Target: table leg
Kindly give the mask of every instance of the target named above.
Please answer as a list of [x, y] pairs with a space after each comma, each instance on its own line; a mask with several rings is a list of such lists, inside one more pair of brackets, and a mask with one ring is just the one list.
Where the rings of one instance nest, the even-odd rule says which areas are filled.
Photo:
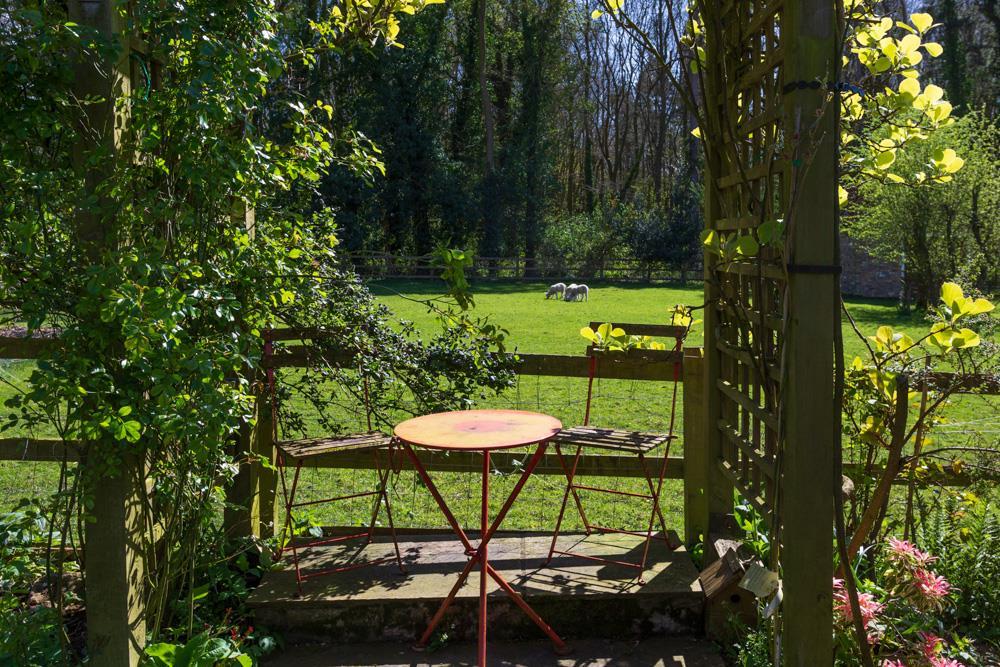
[[557, 654], [564, 655], [570, 652], [569, 648], [561, 638], [555, 632], [527, 603], [523, 598], [493, 567], [489, 565], [489, 574], [497, 583], [513, 600], [522, 610], [549, 638], [554, 643]]
[[418, 650], [423, 650], [429, 642], [432, 634], [442, 619], [446, 610], [452, 603], [459, 590], [466, 581], [474, 566], [478, 561], [477, 557], [470, 558], [455, 584], [432, 618], [420, 639], [414, 647]]
[[487, 609], [487, 581], [490, 568], [488, 557], [488, 538], [487, 540], [489, 505], [490, 458], [490, 451], [483, 451], [482, 485], [481, 498], [481, 540], [478, 552], [478, 559], [481, 563], [478, 638], [478, 663], [480, 667], [486, 667]]
[[435, 614], [415, 647], [419, 650], [425, 648], [448, 607], [453, 603], [458, 591], [464, 584], [475, 565], [479, 564], [481, 568], [479, 624], [479, 664], [485, 666], [486, 615], [487, 611], [485, 589], [486, 576], [492, 577], [498, 584], [553, 642], [557, 653], [564, 654], [570, 650], [561, 639], [510, 585], [488, 562], [488, 543], [498, 529], [535, 468], [540, 462], [547, 448], [547, 443], [540, 444], [511, 493], [492, 523], [488, 524], [488, 489], [490, 470], [489, 452], [484, 452], [481, 524], [482, 535], [479, 547], [474, 547], [454, 516], [424, 467], [408, 443], [403, 443], [403, 447], [419, 476], [437, 503], [449, 524], [462, 543], [469, 560], [455, 584]]
[[473, 555], [476, 549], [466, 535], [457, 520], [452, 513], [424, 467], [410, 445], [404, 442], [404, 448], [419, 476], [435, 500], [452, 529], [460, 539], [468, 555]]

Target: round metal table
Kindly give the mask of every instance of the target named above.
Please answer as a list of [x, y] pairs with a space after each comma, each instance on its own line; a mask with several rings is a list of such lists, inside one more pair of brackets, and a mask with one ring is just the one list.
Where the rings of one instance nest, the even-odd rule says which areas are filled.
[[[486, 665], [487, 607], [486, 583], [488, 577], [493, 579], [498, 585], [552, 641], [558, 654], [568, 652], [566, 644], [489, 563], [489, 543], [533, 471], [544, 455], [548, 443], [563, 427], [559, 420], [544, 414], [512, 410], [471, 410], [432, 414], [411, 419], [397, 425], [394, 432], [421, 478], [434, 498], [449, 524], [461, 542], [469, 559], [459, 578], [433, 617], [416, 646], [425, 648], [435, 629], [474, 567], [480, 565], [478, 637], [478, 662], [481, 667]], [[479, 546], [474, 546], [459, 524], [414, 451], [413, 447], [452, 451], [478, 451], [482, 453], [481, 531]], [[525, 467], [516, 485], [493, 521], [489, 522], [489, 503], [490, 451], [522, 447], [537, 444], [536, 452]]]

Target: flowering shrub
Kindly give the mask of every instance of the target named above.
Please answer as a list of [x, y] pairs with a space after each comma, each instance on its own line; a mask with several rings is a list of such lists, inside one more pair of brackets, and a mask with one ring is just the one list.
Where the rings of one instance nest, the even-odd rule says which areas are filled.
[[[939, 635], [945, 631], [940, 615], [950, 603], [949, 596], [953, 589], [947, 580], [931, 569], [937, 558], [905, 540], [889, 539], [879, 565], [878, 582], [866, 581], [859, 582], [858, 601], [864, 627], [874, 654], [880, 658], [880, 667], [964, 667], [969, 656], [963, 638], [954, 636], [951, 644]], [[853, 613], [844, 582], [835, 578], [833, 584], [835, 628], [841, 655], [854, 655]]]

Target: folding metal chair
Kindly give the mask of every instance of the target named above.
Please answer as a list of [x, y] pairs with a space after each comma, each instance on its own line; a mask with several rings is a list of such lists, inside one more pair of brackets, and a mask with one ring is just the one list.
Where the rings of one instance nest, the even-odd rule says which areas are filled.
[[[680, 378], [682, 345], [687, 332], [687, 327], [667, 325], [613, 324], [632, 335], [643, 335], [675, 338], [675, 345], [672, 351], [642, 351], [645, 357], [654, 359], [658, 356], [668, 354], [673, 358], [673, 380], [668, 433], [647, 433], [591, 426], [589, 422], [593, 397], [594, 378], [598, 375], [599, 355], [591, 345], [588, 349], [589, 361], [588, 385], [584, 424], [580, 426], [564, 429], [552, 440], [559, 461], [566, 476], [567, 482], [551, 543], [548, 562], [557, 554], [582, 558], [637, 569], [639, 584], [644, 583], [643, 577], [651, 543], [655, 534], [654, 527], [658, 520], [666, 547], [672, 551], [680, 545], [671, 541], [659, 503], [666, 471], [670, 444], [675, 438], [674, 432], [677, 398], [677, 384]], [[644, 538], [642, 553], [638, 562], [608, 558], [558, 549], [558, 541], [566, 507], [571, 496], [589, 537], [593, 533], [615, 533], [636, 535]], [[638, 460], [647, 483], [648, 493], [640, 493], [580, 484], [575, 481], [578, 465], [584, 451], [589, 449], [614, 452], [620, 455], [634, 455]], [[587, 518], [580, 492], [601, 493], [647, 500], [652, 504], [646, 531], [617, 529], [593, 524]], [[653, 474], [647, 462], [647, 456], [662, 446], [664, 450], [658, 473]], [[569, 457], [564, 454], [564, 448], [576, 451]], [[593, 322], [591, 327], [596, 329], [601, 323]]]
[[[406, 573], [393, 521], [387, 488], [394, 458], [395, 438], [372, 429], [372, 414], [367, 377], [364, 377], [364, 398], [368, 431], [352, 435], [290, 440], [276, 440], [277, 463], [285, 508], [285, 518], [280, 536], [279, 560], [285, 551], [286, 537], [295, 570], [298, 593], [302, 594], [302, 582], [318, 577], [384, 563], [394, 559], [402, 572]], [[303, 465], [314, 457], [345, 451], [372, 453], [376, 475], [376, 484], [373, 490], [315, 500], [296, 502], [295, 497]], [[346, 500], [374, 496], [371, 516], [366, 529], [348, 534], [319, 538], [302, 543], [287, 534], [295, 524], [294, 509]], [[363, 539], [357, 553], [374, 540], [376, 526], [383, 502], [395, 555], [370, 560], [354, 561], [309, 572], [301, 567], [299, 550]], [[274, 331], [267, 331], [265, 335], [265, 359], [273, 358]], [[274, 401], [274, 373], [272, 364], [267, 363], [267, 381]], [[287, 481], [286, 469], [295, 467], [290, 486]]]

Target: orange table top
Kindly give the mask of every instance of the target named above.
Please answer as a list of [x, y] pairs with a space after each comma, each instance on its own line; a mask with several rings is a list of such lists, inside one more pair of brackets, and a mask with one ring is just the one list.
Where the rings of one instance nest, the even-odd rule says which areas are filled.
[[562, 423], [556, 418], [538, 413], [514, 410], [468, 410], [431, 414], [410, 419], [397, 425], [394, 430], [396, 437], [410, 444], [428, 448], [448, 450], [491, 450], [518, 447], [545, 441], [555, 436], [562, 429]]

